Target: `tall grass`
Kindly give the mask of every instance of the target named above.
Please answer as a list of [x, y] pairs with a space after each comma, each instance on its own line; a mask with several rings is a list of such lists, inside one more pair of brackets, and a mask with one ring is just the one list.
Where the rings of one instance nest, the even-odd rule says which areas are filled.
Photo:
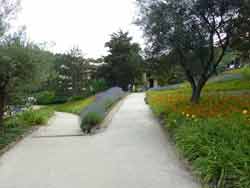
[[176, 114], [171, 114], [168, 118], [166, 126], [171, 133], [176, 143], [177, 147], [188, 161], [191, 163], [195, 174], [202, 178], [203, 182], [214, 188], [250, 188], [250, 183], [250, 126], [246, 124], [246, 119], [238, 115], [234, 115], [233, 117], [227, 119], [221, 118], [196, 119], [188, 118], [184, 116]]

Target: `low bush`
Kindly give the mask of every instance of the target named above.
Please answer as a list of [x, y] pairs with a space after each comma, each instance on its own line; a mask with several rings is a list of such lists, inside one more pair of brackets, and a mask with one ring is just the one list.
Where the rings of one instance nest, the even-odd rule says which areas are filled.
[[37, 93], [35, 96], [37, 103], [37, 104], [42, 105], [44, 105], [53, 104], [55, 100], [55, 93], [50, 91], [45, 91], [43, 92]]
[[53, 109], [48, 108], [44, 108], [39, 110], [33, 111], [28, 111], [15, 115], [17, 116], [11, 117], [9, 118], [4, 121], [4, 127], [0, 129], [0, 149], [2, 149], [7, 145], [12, 142], [15, 141], [22, 135], [29, 130], [32, 126], [39, 125], [43, 125], [47, 123], [50, 118], [51, 117], [52, 117], [54, 113]]
[[56, 95], [54, 99], [50, 104], [61, 104], [66, 103], [69, 99], [69, 97], [67, 96], [58, 96]]
[[26, 111], [16, 115], [16, 116], [9, 118], [5, 121], [5, 127], [15, 127], [26, 126], [30, 126], [46, 124], [50, 117], [52, 117], [54, 113], [53, 109], [47, 108], [41, 108], [43, 109], [33, 111], [31, 110]]
[[90, 89], [90, 91], [93, 95], [94, 94], [107, 90], [108, 88], [106, 81], [102, 79], [98, 79], [100, 80], [94, 80], [90, 81], [89, 85]]
[[87, 114], [84, 118], [81, 123], [81, 127], [82, 131], [86, 133], [90, 133], [92, 129], [93, 128], [99, 124], [100, 124], [103, 118], [96, 113], [92, 112], [91, 112]]

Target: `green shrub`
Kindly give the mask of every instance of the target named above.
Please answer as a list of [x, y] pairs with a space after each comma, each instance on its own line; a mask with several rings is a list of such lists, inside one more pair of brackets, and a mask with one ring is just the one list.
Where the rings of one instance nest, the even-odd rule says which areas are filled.
[[82, 131], [88, 133], [90, 133], [92, 128], [93, 128], [102, 122], [102, 117], [96, 113], [92, 112], [89, 112], [84, 118], [82, 121], [81, 126]]
[[23, 134], [29, 130], [32, 126], [37, 125], [43, 125], [47, 123], [50, 117], [54, 115], [53, 109], [49, 108], [44, 108], [39, 110], [33, 111], [27, 111], [19, 114], [14, 117], [9, 118], [4, 121], [4, 125], [3, 129], [0, 129], [0, 149], [4, 148], [5, 146], [14, 141], [18, 139]]
[[62, 104], [67, 102], [68, 100], [69, 102], [69, 97], [67, 96], [57, 96], [57, 94], [51, 104]]
[[27, 111], [21, 114], [19, 118], [26, 124], [29, 125], [39, 125], [46, 124], [49, 118], [53, 115], [53, 111], [49, 109], [40, 109], [42, 110], [32, 111]]
[[37, 104], [42, 105], [44, 105], [53, 104], [55, 99], [55, 93], [50, 91], [43, 91], [45, 92], [41, 92], [35, 95], [37, 102]]
[[82, 100], [86, 98], [86, 96], [73, 96], [69, 98], [68, 101], [77, 101]]
[[99, 92], [101, 92], [109, 88], [108, 87], [108, 86], [105, 80], [101, 79], [97, 80], [92, 80], [89, 85], [91, 89], [90, 88], [91, 92], [91, 93], [95, 94]]
[[46, 124], [50, 117], [54, 114], [53, 109], [48, 108], [44, 108], [42, 109], [34, 111], [30, 110], [29, 110], [19, 114], [12, 118], [9, 118], [6, 122], [5, 124], [10, 127], [11, 127], [30, 126]]

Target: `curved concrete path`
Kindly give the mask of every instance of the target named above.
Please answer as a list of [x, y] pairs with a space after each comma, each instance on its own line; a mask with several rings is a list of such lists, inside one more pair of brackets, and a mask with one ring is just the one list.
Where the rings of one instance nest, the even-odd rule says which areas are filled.
[[[167, 140], [164, 133], [152, 115], [149, 109], [144, 103], [144, 94], [131, 94], [124, 102], [112, 120], [108, 129], [104, 132], [94, 136], [80, 137], [49, 137], [37, 138], [33, 136], [39, 133], [37, 132], [26, 138], [14, 148], [3, 156], [0, 160], [0, 187], [3, 188], [196, 188], [200, 187], [183, 167], [177, 158], [173, 149]], [[61, 122], [62, 126], [70, 126], [71, 122], [65, 120]], [[55, 117], [57, 122], [66, 117], [59, 115]], [[51, 130], [55, 130], [52, 122]]]

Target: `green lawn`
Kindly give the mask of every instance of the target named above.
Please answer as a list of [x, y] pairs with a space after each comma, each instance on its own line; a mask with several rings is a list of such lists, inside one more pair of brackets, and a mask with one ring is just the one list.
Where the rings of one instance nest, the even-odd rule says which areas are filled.
[[[243, 78], [241, 79], [224, 80], [220, 81], [212, 82], [208, 82], [203, 89], [203, 94], [210, 92], [220, 92], [239, 91], [245, 91], [249, 90], [250, 93], [250, 79], [247, 79]], [[171, 90], [162, 91], [171, 94], [177, 94], [181, 92], [182, 94], [186, 94], [191, 95], [191, 87], [189, 83], [185, 82], [185, 83], [179, 85], [181, 86], [177, 89]]]
[[50, 105], [49, 108], [51, 108], [55, 110], [55, 111], [71, 113], [76, 114], [80, 114], [80, 113], [83, 109], [89, 105], [94, 101], [95, 97], [91, 97], [86, 99], [70, 102], [64, 103], [65, 104], [54, 105]]

